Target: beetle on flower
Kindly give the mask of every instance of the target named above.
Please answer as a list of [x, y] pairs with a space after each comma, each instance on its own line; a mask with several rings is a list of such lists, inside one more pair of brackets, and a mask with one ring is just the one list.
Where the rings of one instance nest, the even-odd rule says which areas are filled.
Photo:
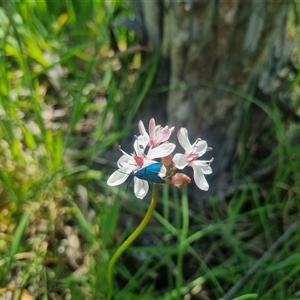
[[174, 185], [179, 188], [190, 183], [191, 179], [186, 175], [182, 173], [176, 173], [177, 169], [181, 170], [188, 166], [192, 167], [194, 172], [194, 179], [197, 186], [202, 190], [207, 191], [209, 187], [204, 175], [211, 174], [212, 170], [210, 164], [213, 160], [213, 158], [209, 160], [199, 160], [197, 159], [212, 148], [207, 146], [207, 142], [200, 139], [196, 139], [195, 143], [191, 144], [188, 138], [188, 132], [186, 128], [181, 128], [177, 135], [179, 143], [185, 150], [184, 154], [177, 153], [173, 157], [172, 153], [176, 146], [168, 141], [175, 127], [170, 128], [167, 126], [163, 127], [155, 124], [153, 117], [149, 122], [149, 135], [147, 132], [142, 121], [139, 122], [138, 127], [140, 135], [136, 137], [134, 144], [134, 152], [130, 155], [118, 147], [123, 154], [117, 163], [119, 168], [108, 178], [107, 185], [114, 186], [124, 183], [130, 175], [134, 175], [134, 192], [137, 198], [143, 199], [146, 195], [149, 189], [148, 182], [159, 183], [164, 183]]
[[[119, 147], [120, 150], [123, 154], [119, 160], [117, 164], [119, 169], [114, 172], [109, 178], [107, 182], [108, 185], [113, 186], [119, 185], [125, 182], [130, 175], [134, 175], [140, 170], [152, 164], [158, 163], [154, 159], [161, 158], [167, 156], [172, 153], [175, 148], [175, 144], [169, 143], [167, 142], [163, 144], [157, 146], [156, 148], [150, 147], [146, 156], [145, 152], [145, 143], [140, 144], [143, 141], [136, 138], [134, 145], [135, 152], [130, 155], [128, 154]], [[147, 181], [134, 176], [134, 192], [137, 198], [143, 199], [149, 190], [149, 186]], [[161, 163], [161, 167], [157, 175], [161, 178], [165, 177], [166, 173], [166, 168]]]

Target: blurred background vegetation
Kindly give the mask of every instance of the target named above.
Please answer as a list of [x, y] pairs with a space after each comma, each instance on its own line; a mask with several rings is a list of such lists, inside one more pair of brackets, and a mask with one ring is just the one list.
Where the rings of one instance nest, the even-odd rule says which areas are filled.
[[[107, 262], [117, 247], [134, 230], [147, 208], [147, 201], [139, 201], [126, 187], [108, 188], [106, 181], [119, 155], [112, 151], [134, 131], [140, 118], [147, 123], [149, 117], [157, 118], [155, 109], [147, 110], [154, 97], [166, 97], [166, 92], [181, 93], [177, 86], [165, 85], [157, 86], [157, 75], [162, 68], [160, 54], [156, 49], [157, 44], [141, 41], [140, 31], [132, 25], [138, 10], [124, 1], [85, 0], [77, 1], [24, 0], [20, 1], [2, 1], [0, 7], [0, 247], [0, 299], [105, 299]], [[231, 179], [221, 183], [220, 178], [211, 185], [223, 187], [203, 197], [192, 189], [179, 191], [162, 186], [158, 208], [146, 231], [123, 256], [116, 266], [115, 299], [234, 299], [300, 299], [299, 198], [300, 194], [299, 95], [299, 52], [298, 4], [293, 4], [287, 11], [286, 34], [293, 43], [289, 47], [289, 59], [275, 71], [281, 97], [279, 102], [273, 89], [269, 93], [251, 88], [242, 90], [229, 83], [201, 82], [202, 86], [217, 89], [246, 100], [245, 114], [239, 128], [236, 150], [231, 168], [221, 174]], [[165, 125], [185, 126], [171, 116], [170, 109], [161, 108], [155, 103], [159, 120]], [[217, 159], [212, 166], [218, 168], [222, 161]], [[261, 123], [258, 131], [249, 131]], [[201, 199], [201, 210], [197, 202], [197, 198]], [[182, 82], [181, 89], [190, 83]], [[214, 148], [214, 157], [218, 152], [219, 148]], [[209, 146], [210, 137], [204, 136]], [[202, 137], [200, 128], [196, 137]], [[128, 145], [127, 152], [133, 151]], [[170, 118], [174, 123], [166, 123]]]

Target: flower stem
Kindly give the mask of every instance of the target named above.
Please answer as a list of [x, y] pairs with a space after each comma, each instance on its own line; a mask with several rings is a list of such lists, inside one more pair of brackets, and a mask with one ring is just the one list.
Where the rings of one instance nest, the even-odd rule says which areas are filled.
[[139, 225], [135, 230], [123, 243], [117, 250], [111, 259], [108, 266], [107, 276], [108, 290], [108, 294], [106, 299], [109, 300], [111, 299], [113, 290], [113, 270], [116, 262], [121, 255], [142, 232], [148, 223], [151, 218], [153, 212], [155, 208], [157, 202], [158, 192], [158, 186], [157, 184], [153, 184], [152, 194], [152, 198], [148, 209], [143, 219]]

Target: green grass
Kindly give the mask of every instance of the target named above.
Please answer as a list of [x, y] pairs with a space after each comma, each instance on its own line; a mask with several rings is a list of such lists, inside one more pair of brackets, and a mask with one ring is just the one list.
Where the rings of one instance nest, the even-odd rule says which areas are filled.
[[[140, 64], [141, 58], [140, 52], [126, 52], [117, 57], [118, 48], [128, 49], [137, 43], [134, 33], [112, 26], [113, 21], [133, 14], [123, 1], [113, 1], [109, 4], [103, 1], [38, 1], [8, 2], [0, 7], [0, 246], [0, 292], [17, 289], [15, 299], [25, 289], [37, 299], [105, 299], [107, 262], [117, 248], [137, 226], [147, 208], [147, 201], [138, 200], [124, 187], [110, 188], [106, 185], [107, 173], [95, 169], [92, 163], [98, 155], [115, 145], [132, 130], [132, 122], [154, 78], [158, 59], [157, 55], [146, 64]], [[115, 299], [188, 299], [187, 294], [195, 295], [195, 299], [220, 299], [248, 273], [251, 268], [298, 219], [300, 187], [299, 158], [300, 146], [292, 140], [299, 132], [299, 125], [283, 123], [275, 103], [270, 109], [257, 99], [228, 89], [264, 110], [273, 121], [277, 144], [273, 153], [265, 163], [278, 159], [279, 164], [272, 185], [253, 183], [250, 178], [242, 190], [237, 190], [228, 202], [217, 203], [211, 198], [209, 212], [194, 211], [190, 208], [186, 190], [179, 191], [162, 187], [158, 206], [150, 223], [141, 238], [128, 249], [117, 263], [115, 271]], [[235, 299], [299, 299], [299, 230], [297, 229], [277, 247], [236, 292]], [[251, 156], [242, 152], [240, 164], [235, 170], [237, 175], [251, 166]]]

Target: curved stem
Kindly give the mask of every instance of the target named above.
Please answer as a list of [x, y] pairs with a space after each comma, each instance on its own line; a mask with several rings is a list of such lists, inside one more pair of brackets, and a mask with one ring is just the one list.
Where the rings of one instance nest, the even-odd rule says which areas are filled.
[[157, 202], [158, 192], [158, 186], [157, 184], [153, 184], [152, 194], [152, 198], [148, 209], [143, 219], [139, 225], [135, 230], [123, 243], [117, 250], [111, 259], [108, 266], [107, 276], [108, 290], [108, 294], [106, 299], [109, 300], [111, 299], [113, 290], [113, 270], [116, 262], [121, 255], [142, 232], [148, 223], [151, 218], [153, 212], [155, 208]]

